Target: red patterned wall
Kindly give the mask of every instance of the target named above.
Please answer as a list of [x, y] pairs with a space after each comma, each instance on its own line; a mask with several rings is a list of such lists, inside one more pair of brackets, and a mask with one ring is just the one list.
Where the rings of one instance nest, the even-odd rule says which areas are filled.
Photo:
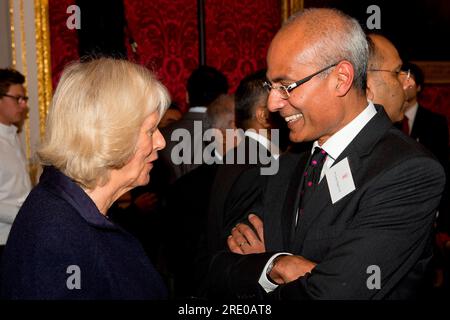
[[[138, 53], [134, 56], [129, 47], [129, 58], [145, 65], [157, 73], [161, 80], [168, 88], [174, 101], [185, 111], [185, 84], [190, 72], [198, 65], [197, 0], [124, 0], [126, 17], [128, 21], [129, 31], [138, 44]], [[232, 92], [234, 91], [241, 78], [252, 71], [265, 67], [265, 57], [270, 40], [280, 25], [280, 11], [279, 0], [206, 0], [206, 31], [207, 63], [217, 68], [226, 74], [230, 82]], [[49, 0], [52, 77], [54, 88], [66, 63], [78, 59], [78, 43], [76, 30], [69, 30], [66, 26], [66, 21], [69, 16], [66, 12], [68, 6], [74, 4], [76, 0]], [[450, 124], [450, 85], [430, 85], [426, 87], [420, 100], [423, 105], [439, 113], [446, 115]]]
[[138, 45], [136, 57], [129, 49], [129, 57], [146, 66], [157, 73], [162, 82], [168, 87], [173, 100], [184, 110], [185, 106], [185, 84], [190, 73], [198, 64], [198, 43], [197, 20], [197, 0], [191, 0], [176, 1], [170, 0], [149, 1], [135, 0], [126, 0], [125, 5], [126, 16], [130, 32]]
[[62, 71], [67, 64], [79, 58], [78, 51], [78, 46], [77, 29], [69, 30], [66, 25], [66, 21], [70, 15], [66, 13], [68, 6], [75, 4], [75, 0], [49, 0], [50, 45], [51, 47], [51, 62], [52, 80], [53, 88], [55, 88], [59, 80]]
[[256, 70], [266, 67], [266, 55], [269, 44], [275, 33], [279, 29], [281, 16], [280, 1], [276, 0], [260, 0], [256, 1], [248, 0], [235, 1], [225, 0], [207, 0], [205, 9], [206, 13], [206, 55], [207, 63], [221, 70], [229, 79], [232, 93], [243, 77]]
[[[420, 97], [419, 98], [419, 102], [425, 107], [431, 110], [446, 116], [449, 124], [450, 124], [450, 84], [436, 84], [432, 85], [426, 85]], [[449, 136], [450, 134], [450, 126], [449, 128]]]
[[[190, 73], [198, 64], [197, 0], [164, 0], [154, 1], [124, 0], [125, 13], [129, 28], [128, 32], [138, 44], [137, 53], [133, 53], [127, 42], [129, 58], [156, 72], [161, 80], [168, 88], [174, 101], [180, 106], [182, 110], [186, 110], [185, 97], [185, 84]], [[224, 72], [230, 81], [231, 90], [234, 91], [241, 78], [252, 71], [265, 67], [265, 55], [271, 39], [280, 25], [280, 9], [278, 0], [207, 0], [206, 5], [206, 31], [207, 63]], [[78, 44], [76, 30], [67, 30], [66, 21], [69, 15], [66, 11], [68, 6], [75, 3], [75, 0], [50, 0], [50, 21], [53, 82], [55, 86], [66, 63], [78, 59]]]

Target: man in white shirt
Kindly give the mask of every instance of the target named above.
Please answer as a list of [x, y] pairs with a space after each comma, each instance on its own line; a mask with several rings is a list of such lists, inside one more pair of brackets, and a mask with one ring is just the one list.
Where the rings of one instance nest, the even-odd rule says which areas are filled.
[[25, 89], [23, 85], [25, 81], [24, 76], [17, 71], [9, 69], [0, 69], [0, 178], [0, 257], [7, 240], [12, 224], [22, 204], [30, 191], [31, 187], [30, 179], [27, 170], [27, 163], [18, 137], [16, 124], [20, 124], [25, 117], [28, 110], [27, 102], [28, 98], [25, 93]]
[[423, 145], [433, 153], [445, 168], [448, 166], [448, 148], [449, 144], [448, 125], [447, 120], [445, 116], [432, 111], [418, 104], [418, 97], [422, 91], [424, 86], [424, 76], [420, 68], [416, 65], [407, 61], [403, 66], [403, 70], [408, 70], [410, 76], [406, 79], [404, 88], [406, 98], [404, 103], [405, 117], [403, 121], [402, 131]]
[[290, 130], [290, 140], [295, 142], [314, 141], [313, 153], [286, 154], [281, 157], [278, 175], [267, 177], [262, 197], [249, 212], [257, 214], [248, 218], [256, 230], [241, 224], [234, 229], [227, 243], [233, 253], [226, 252], [216, 255], [209, 269], [209, 297], [294, 300], [303, 299], [405, 299], [415, 297], [423, 284], [425, 268], [432, 256], [430, 237], [435, 214], [444, 186], [445, 180], [442, 166], [418, 144], [393, 127], [392, 123], [382, 106], [368, 102], [366, 91], [367, 68], [369, 51], [366, 37], [357, 21], [339, 11], [331, 9], [307, 9], [290, 18], [275, 36], [268, 50], [267, 87], [269, 91], [268, 108], [284, 117]]

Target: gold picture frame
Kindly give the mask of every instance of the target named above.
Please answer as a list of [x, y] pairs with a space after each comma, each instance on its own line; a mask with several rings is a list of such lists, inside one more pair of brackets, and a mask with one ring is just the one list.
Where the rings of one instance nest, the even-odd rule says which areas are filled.
[[304, 8], [304, 0], [281, 0], [281, 16], [282, 22], [284, 22], [294, 13]]

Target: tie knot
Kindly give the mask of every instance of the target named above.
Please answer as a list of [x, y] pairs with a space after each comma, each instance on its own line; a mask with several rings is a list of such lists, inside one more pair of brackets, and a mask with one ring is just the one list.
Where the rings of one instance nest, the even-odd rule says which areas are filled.
[[319, 147], [316, 147], [312, 155], [310, 165], [315, 166], [319, 165], [324, 162], [325, 159], [327, 155], [326, 151]]

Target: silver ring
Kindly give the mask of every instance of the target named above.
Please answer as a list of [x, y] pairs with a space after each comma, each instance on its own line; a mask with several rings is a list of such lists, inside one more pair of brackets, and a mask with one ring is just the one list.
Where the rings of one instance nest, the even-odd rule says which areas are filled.
[[247, 243], [249, 242], [245, 241], [241, 243], [240, 242], [239, 247], [241, 247], [245, 244], [249, 244]]

